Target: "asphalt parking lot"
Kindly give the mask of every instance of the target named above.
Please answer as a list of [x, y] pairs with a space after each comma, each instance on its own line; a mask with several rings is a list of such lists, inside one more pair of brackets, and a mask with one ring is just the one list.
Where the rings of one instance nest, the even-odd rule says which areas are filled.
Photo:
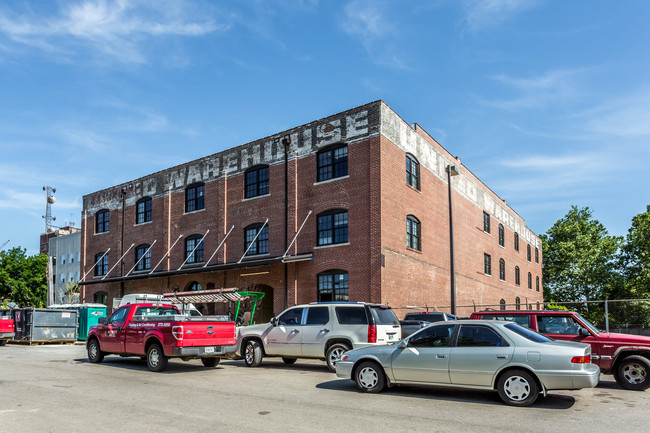
[[27, 346], [11, 344], [0, 348], [0, 432], [50, 432], [127, 431], [152, 432], [185, 430], [195, 432], [323, 432], [340, 431], [369, 432], [450, 432], [537, 431], [541, 432], [584, 431], [647, 431], [650, 393], [625, 391], [618, 387], [611, 376], [604, 376], [597, 388], [577, 391], [554, 392], [528, 408], [517, 408], [504, 405], [496, 393], [445, 389], [399, 387], [377, 394], [362, 394], [357, 391], [352, 381], [341, 379], [328, 372], [323, 361], [301, 361], [286, 367], [281, 360], [265, 358], [260, 368], [246, 368], [242, 361], [223, 360], [216, 369], [207, 369], [198, 361], [172, 361], [164, 373], [151, 373], [140, 359], [109, 356], [100, 364], [89, 364], [83, 345], [63, 345]]

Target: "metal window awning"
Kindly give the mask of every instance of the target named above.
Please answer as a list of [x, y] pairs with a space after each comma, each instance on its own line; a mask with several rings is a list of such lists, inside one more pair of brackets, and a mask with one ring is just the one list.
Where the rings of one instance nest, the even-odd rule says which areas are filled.
[[123, 277], [119, 276], [102, 279], [98, 278], [88, 281], [81, 281], [78, 285], [91, 285], [95, 284], [117, 282], [166, 277], [181, 275], [248, 268], [260, 266], [268, 266], [277, 263], [290, 263], [313, 260], [313, 252], [307, 252], [294, 255], [267, 257], [262, 257], [246, 259], [240, 262], [233, 262], [204, 266], [202, 263], [198, 264], [187, 264], [180, 269], [174, 269], [166, 271], [162, 270], [151, 273], [147, 272], [143, 273], [139, 273], [135, 272]]

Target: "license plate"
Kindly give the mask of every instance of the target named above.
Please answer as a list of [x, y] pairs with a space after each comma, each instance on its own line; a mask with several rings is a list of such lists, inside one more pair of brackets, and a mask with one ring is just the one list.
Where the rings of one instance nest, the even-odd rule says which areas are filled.
[[213, 347], [205, 347], [204, 349], [204, 353], [213, 353], [215, 352], [215, 348]]

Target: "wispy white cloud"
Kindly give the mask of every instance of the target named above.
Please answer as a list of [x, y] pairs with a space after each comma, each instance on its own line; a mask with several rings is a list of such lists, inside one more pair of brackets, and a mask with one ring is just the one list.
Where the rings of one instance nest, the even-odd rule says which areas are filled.
[[613, 98], [583, 112], [578, 116], [585, 119], [585, 130], [593, 134], [603, 134], [611, 136], [632, 138], [635, 137], [646, 137], [650, 135], [650, 89], [642, 89], [633, 94], [617, 98]]
[[497, 99], [493, 100], [479, 99], [480, 104], [507, 110], [513, 110], [537, 108], [543, 108], [555, 103], [561, 102], [572, 101], [580, 96], [580, 87], [578, 83], [578, 77], [587, 69], [565, 69], [548, 71], [541, 75], [522, 78], [503, 75], [492, 76], [492, 79], [501, 83], [517, 94], [512, 99]]
[[463, 2], [464, 16], [464, 20], [470, 31], [477, 32], [496, 27], [511, 19], [516, 15], [526, 10], [536, 7], [540, 2], [540, 0], [466, 0]]
[[54, 16], [44, 16], [32, 11], [21, 14], [11, 11], [6, 7], [0, 8], [0, 31], [17, 44], [28, 45], [41, 50], [66, 56], [71, 55], [80, 46], [91, 46], [98, 54], [126, 63], [142, 63], [146, 61], [141, 44], [152, 38], [173, 36], [192, 37], [200, 36], [217, 31], [226, 31], [230, 26], [226, 23], [217, 24], [205, 11], [197, 11], [188, 1], [108, 0], [85, 0], [71, 4], [64, 3]]
[[375, 63], [395, 69], [410, 69], [406, 63], [391, 43], [391, 38], [397, 37], [398, 33], [393, 20], [389, 18], [389, 6], [384, 0], [355, 0], [344, 6], [344, 16], [341, 23], [342, 28], [345, 32], [353, 37], [358, 38], [367, 53]]
[[[46, 201], [45, 193], [29, 192], [11, 189], [4, 189], [0, 196], [0, 209], [24, 210], [38, 213], [41, 210], [45, 211]], [[78, 199], [72, 201], [58, 200], [55, 202], [57, 208], [69, 210], [71, 209], [75, 210], [81, 208], [81, 201]]]

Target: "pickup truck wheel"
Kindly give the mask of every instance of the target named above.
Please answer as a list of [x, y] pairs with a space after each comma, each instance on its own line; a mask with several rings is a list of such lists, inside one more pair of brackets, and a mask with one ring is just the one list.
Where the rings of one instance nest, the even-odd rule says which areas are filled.
[[511, 370], [502, 375], [498, 380], [497, 389], [500, 397], [506, 404], [514, 406], [529, 406], [538, 398], [539, 392], [539, 387], [534, 377], [526, 371], [520, 370]]
[[104, 357], [104, 353], [100, 349], [99, 344], [96, 338], [93, 338], [88, 344], [87, 348], [88, 358], [91, 363], [101, 363]]
[[212, 357], [208, 358], [201, 358], [201, 360], [204, 366], [209, 368], [213, 368], [217, 366], [220, 362], [220, 358], [215, 357]]
[[637, 355], [630, 355], [623, 359], [617, 367], [615, 377], [617, 383], [623, 388], [629, 390], [647, 390], [650, 386], [650, 361], [645, 357]]
[[355, 369], [354, 378], [356, 384], [359, 390], [363, 392], [376, 393], [380, 392], [385, 386], [385, 379], [383, 370], [377, 363], [370, 361], [366, 361], [361, 364]]
[[162, 347], [157, 343], [155, 343], [148, 347], [147, 354], [147, 365], [150, 370], [156, 372], [162, 371], [166, 368], [168, 360], [163, 351]]
[[246, 344], [244, 351], [244, 358], [246, 366], [251, 367], [256, 367], [260, 365], [262, 361], [263, 354], [262, 353], [262, 349], [258, 341], [253, 340], [249, 340]]
[[332, 372], [336, 372], [336, 365], [337, 363], [345, 352], [350, 350], [350, 347], [346, 344], [340, 343], [336, 343], [328, 348], [326, 355], [326, 360], [328, 369]]
[[282, 361], [286, 364], [289, 365], [294, 364], [297, 360], [296, 358], [282, 357]]

